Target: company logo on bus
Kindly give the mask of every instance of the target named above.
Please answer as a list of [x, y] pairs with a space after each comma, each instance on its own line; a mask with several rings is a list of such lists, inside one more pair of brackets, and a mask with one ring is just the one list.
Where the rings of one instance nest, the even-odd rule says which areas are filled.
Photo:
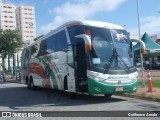
[[121, 81], [118, 81], [118, 84], [121, 84]]
[[109, 76], [108, 79], [116, 80], [119, 79], [120, 80], [125, 79], [129, 79], [129, 77], [127, 76]]

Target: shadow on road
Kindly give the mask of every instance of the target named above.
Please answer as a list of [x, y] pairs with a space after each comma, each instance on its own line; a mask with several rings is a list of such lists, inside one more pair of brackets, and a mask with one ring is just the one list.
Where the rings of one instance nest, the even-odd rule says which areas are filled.
[[92, 104], [111, 103], [115, 102], [126, 101], [124, 100], [114, 96], [110, 98], [106, 98], [103, 96], [97, 96], [85, 95], [79, 94], [77, 97], [77, 99], [73, 100], [70, 99], [68, 93], [66, 92], [55, 90], [47, 89], [43, 89], [41, 88], [35, 91], [28, 90], [26, 86], [22, 84], [12, 83], [7, 82], [2, 84], [7, 87], [0, 87], [0, 106], [5, 106], [10, 108], [14, 110], [18, 110], [19, 108], [17, 107], [29, 107], [45, 105], [46, 106], [75, 106]]

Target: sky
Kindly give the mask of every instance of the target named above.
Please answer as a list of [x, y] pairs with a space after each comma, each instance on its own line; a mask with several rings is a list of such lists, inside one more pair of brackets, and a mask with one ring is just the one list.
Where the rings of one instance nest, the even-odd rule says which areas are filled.
[[[37, 36], [43, 35], [45, 34], [66, 22], [72, 20], [92, 20], [108, 22], [124, 26], [127, 31], [130, 32], [132, 38], [138, 38], [138, 23], [137, 4], [137, 0], [5, 0], [6, 3], [11, 3], [16, 5], [17, 6], [34, 6], [35, 8], [36, 26], [36, 30]], [[150, 36], [154, 35], [158, 35], [158, 38], [160, 38], [160, 0], [139, 0], [139, 7], [138, 12], [139, 10], [140, 35], [142, 36], [145, 32], [149, 34]]]

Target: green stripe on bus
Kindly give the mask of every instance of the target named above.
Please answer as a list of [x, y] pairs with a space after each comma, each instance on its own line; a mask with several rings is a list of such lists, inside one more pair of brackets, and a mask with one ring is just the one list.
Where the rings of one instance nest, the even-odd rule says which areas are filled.
[[[53, 86], [52, 87], [56, 89], [58, 89], [58, 87], [55, 75], [53, 70], [51, 68], [50, 71], [51, 75], [50, 73], [51, 77], [51, 79], [53, 83]], [[48, 64], [47, 61], [43, 58], [39, 58], [44, 65], [45, 66], [49, 65]]]
[[[137, 90], [138, 82], [136, 81], [132, 83], [128, 84], [124, 84], [120, 86], [121, 85], [115, 84], [106, 84], [92, 79], [88, 78], [88, 93], [91, 94], [115, 94], [128, 93], [135, 92]], [[123, 87], [123, 91], [116, 91], [114, 90], [118, 87]]]

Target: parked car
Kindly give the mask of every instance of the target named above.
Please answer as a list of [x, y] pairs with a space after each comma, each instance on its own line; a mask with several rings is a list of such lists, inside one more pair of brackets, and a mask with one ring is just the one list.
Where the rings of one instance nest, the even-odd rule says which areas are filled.
[[156, 61], [155, 61], [151, 63], [151, 69], [154, 70], [160, 70], [160, 62]]
[[156, 61], [154, 61], [148, 64], [145, 62], [143, 62], [143, 65], [146, 71], [148, 69], [153, 70], [160, 70], [160, 62]]
[[[147, 69], [154, 70], [160, 70], [160, 62], [156, 61], [151, 62], [149, 65], [150, 66], [146, 66], [148, 65], [146, 61], [143, 61], [143, 66], [146, 71]], [[136, 64], [138, 69], [139, 68], [141, 67], [141, 63], [138, 63]]]

